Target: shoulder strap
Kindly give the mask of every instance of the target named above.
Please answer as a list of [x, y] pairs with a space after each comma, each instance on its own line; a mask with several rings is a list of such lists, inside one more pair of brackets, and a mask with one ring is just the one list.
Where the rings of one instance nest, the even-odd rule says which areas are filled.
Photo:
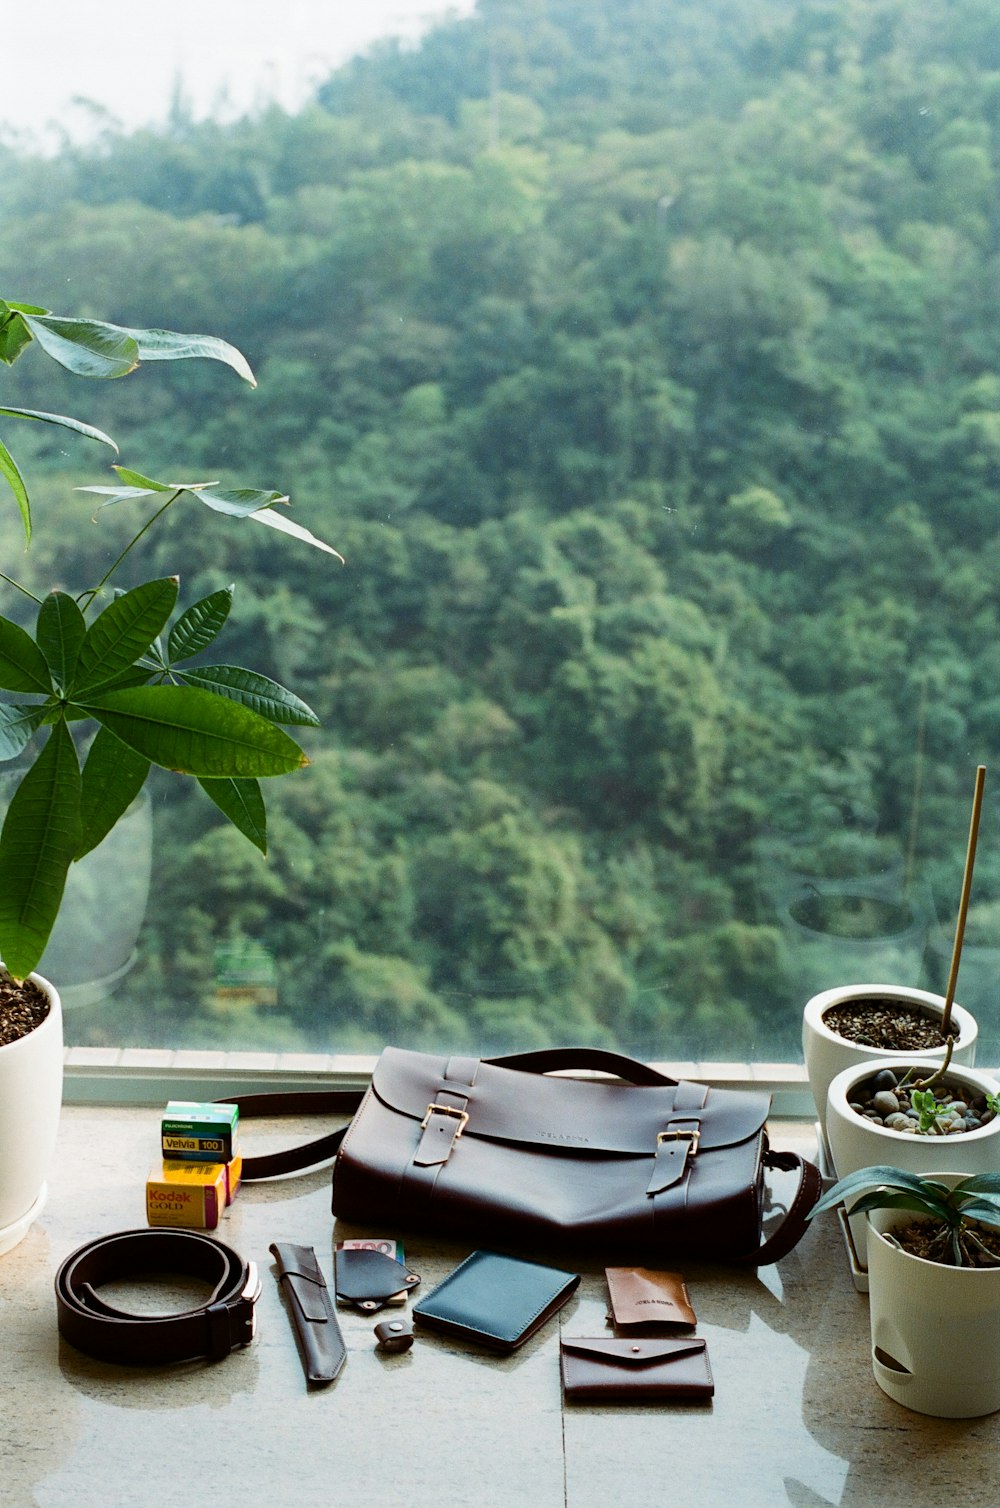
[[[306, 1091], [276, 1092], [227, 1097], [222, 1103], [237, 1104], [242, 1119], [249, 1119], [290, 1115], [354, 1115], [364, 1096], [362, 1091]], [[347, 1128], [343, 1127], [309, 1142], [281, 1151], [245, 1159], [242, 1174], [244, 1181], [254, 1181], [306, 1170], [328, 1160], [336, 1154]]]
[[765, 1151], [765, 1166], [787, 1171], [799, 1170], [800, 1176], [795, 1196], [782, 1222], [769, 1238], [743, 1260], [748, 1265], [766, 1265], [781, 1259], [792, 1250], [804, 1234], [808, 1221], [809, 1213], [822, 1193], [822, 1181], [819, 1169], [796, 1153], [771, 1151], [768, 1147]]

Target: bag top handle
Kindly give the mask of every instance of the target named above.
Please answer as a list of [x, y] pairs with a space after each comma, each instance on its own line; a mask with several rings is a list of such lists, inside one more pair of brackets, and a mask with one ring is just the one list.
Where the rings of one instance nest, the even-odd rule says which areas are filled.
[[504, 1055], [482, 1060], [494, 1066], [505, 1067], [538, 1074], [577, 1069], [606, 1072], [630, 1083], [641, 1086], [674, 1086], [677, 1082], [648, 1065], [621, 1054], [598, 1048], [581, 1047], [577, 1048], [549, 1048]]

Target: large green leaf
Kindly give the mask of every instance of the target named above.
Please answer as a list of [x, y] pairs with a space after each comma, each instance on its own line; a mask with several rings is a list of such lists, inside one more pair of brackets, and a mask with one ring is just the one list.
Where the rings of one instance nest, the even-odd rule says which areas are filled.
[[288, 496], [279, 492], [254, 489], [221, 489], [216, 487], [200, 486], [196, 489], [190, 489], [197, 498], [212, 510], [235, 516], [245, 517], [278, 503], [288, 503]]
[[319, 726], [319, 719], [307, 704], [278, 683], [263, 675], [237, 666], [223, 664], [196, 667], [176, 672], [186, 683], [198, 685], [239, 702], [253, 710], [269, 721], [282, 725]]
[[875, 1209], [903, 1209], [932, 1215], [950, 1224], [954, 1223], [954, 1213], [946, 1202], [936, 1198], [929, 1192], [919, 1194], [914, 1192], [892, 1191], [884, 1187], [870, 1192], [854, 1202], [847, 1200], [845, 1204], [849, 1215], [859, 1215]]
[[30, 542], [31, 530], [30, 504], [26, 487], [16, 463], [4, 444], [0, 440], [0, 472], [10, 487], [20, 510], [26, 541]]
[[22, 628], [8, 619], [0, 617], [0, 688], [17, 692], [50, 695], [53, 689], [47, 663], [41, 651], [28, 633]]
[[38, 964], [58, 914], [68, 868], [78, 845], [81, 777], [74, 744], [64, 722], [57, 723], [38, 757], [24, 777], [12, 798], [0, 839], [0, 956], [14, 978], [24, 978]]
[[37, 643], [45, 658], [54, 683], [63, 691], [70, 684], [87, 634], [87, 627], [83, 614], [74, 599], [65, 593], [53, 591], [43, 601], [39, 611], [36, 632]]
[[121, 332], [132, 337], [138, 348], [140, 359], [148, 361], [205, 358], [219, 361], [229, 366], [254, 388], [258, 384], [246, 359], [237, 348], [217, 337], [194, 334], [187, 334], [155, 329], [128, 329]]
[[167, 646], [167, 657], [170, 662], [186, 659], [205, 649], [215, 638], [227, 620], [232, 605], [234, 588], [230, 585], [215, 592], [197, 602], [185, 611], [173, 626], [168, 637]]
[[208, 779], [200, 778], [199, 784], [225, 815], [263, 854], [267, 853], [265, 805], [258, 781], [251, 779]]
[[143, 491], [152, 491], [169, 492], [177, 489], [166, 483], [159, 482], [133, 470], [120, 465], [115, 465], [111, 468], [117, 473], [122, 483]]
[[973, 1175], [964, 1179], [956, 1185], [953, 1191], [955, 1195], [984, 1194], [995, 1196], [1000, 1196], [1000, 1172], [992, 1172]]
[[102, 726], [94, 738], [83, 767], [80, 815], [81, 824], [79, 845], [74, 857], [78, 859], [97, 846], [111, 830], [141, 790], [150, 769], [150, 761], [129, 748]]
[[112, 379], [125, 376], [137, 366], [139, 361], [139, 346], [130, 331], [98, 321], [69, 318], [52, 315], [39, 316], [25, 313], [22, 317], [27, 327], [46, 353], [64, 367], [77, 375], [91, 378]]
[[961, 1214], [964, 1219], [974, 1220], [994, 1226], [1000, 1226], [1000, 1204], [993, 1200], [983, 1198], [971, 1199], [962, 1205]]
[[946, 1192], [942, 1186], [927, 1179], [890, 1165], [874, 1165], [856, 1171], [842, 1178], [823, 1194], [810, 1213], [810, 1218], [843, 1202], [879, 1189], [886, 1189], [921, 1195], [928, 1193], [939, 1196]]
[[177, 577], [169, 577], [145, 583], [119, 597], [107, 606], [92, 624], [81, 648], [69, 694], [78, 701], [129, 669], [149, 647], [165, 625], [175, 604], [178, 587]]
[[165, 769], [206, 778], [255, 778], [286, 774], [309, 763], [304, 753], [288, 735], [246, 707], [202, 689], [188, 686], [156, 685], [110, 693], [82, 702], [80, 706], [131, 748]]
[[332, 555], [343, 564], [345, 559], [336, 549], [320, 540], [309, 531], [289, 518], [284, 514], [268, 508], [251, 512], [250, 517], [255, 521], [268, 526]]
[[115, 441], [104, 432], [73, 417], [46, 412], [14, 407], [0, 407], [0, 413], [16, 417], [52, 424], [72, 431], [105, 444], [118, 453], [118, 447]]
[[0, 761], [6, 761], [18, 756], [27, 745], [34, 732], [41, 726], [46, 716], [46, 709], [36, 705], [0, 703]]
[[31, 342], [32, 337], [19, 313], [12, 310], [9, 306], [0, 300], [0, 360], [10, 366]]
[[107, 487], [96, 485], [92, 486], [81, 486], [74, 490], [103, 497], [105, 501], [100, 504], [101, 508], [124, 502], [131, 502], [143, 497], [149, 497], [158, 495], [158, 490], [128, 486], [124, 487]]

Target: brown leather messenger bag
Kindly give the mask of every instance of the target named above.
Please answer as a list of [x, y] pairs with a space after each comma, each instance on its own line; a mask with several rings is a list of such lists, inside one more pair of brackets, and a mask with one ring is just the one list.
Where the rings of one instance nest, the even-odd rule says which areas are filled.
[[[608, 1261], [661, 1262], [677, 1258], [756, 1265], [777, 1261], [797, 1243], [822, 1186], [818, 1170], [796, 1154], [770, 1151], [765, 1124], [771, 1098], [763, 1092], [722, 1089], [671, 1079], [641, 1062], [597, 1049], [551, 1049], [486, 1059], [385, 1048], [365, 1094], [332, 1091], [234, 1097], [243, 1117], [312, 1113], [353, 1115], [348, 1127], [292, 1150], [245, 1160], [243, 1177], [249, 1181], [295, 1172], [334, 1156], [332, 1209], [338, 1220], [397, 1233], [422, 1232], [512, 1251], [567, 1250]], [[795, 1191], [780, 1221], [764, 1235], [767, 1168], [798, 1173]]]

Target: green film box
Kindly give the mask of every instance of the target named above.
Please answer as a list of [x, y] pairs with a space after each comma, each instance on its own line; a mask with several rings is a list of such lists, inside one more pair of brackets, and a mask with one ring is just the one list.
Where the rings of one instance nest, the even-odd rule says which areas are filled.
[[239, 1113], [237, 1105], [176, 1101], [169, 1101], [161, 1122], [161, 1146], [164, 1159], [178, 1161], [217, 1163], [230, 1163], [236, 1149]]

